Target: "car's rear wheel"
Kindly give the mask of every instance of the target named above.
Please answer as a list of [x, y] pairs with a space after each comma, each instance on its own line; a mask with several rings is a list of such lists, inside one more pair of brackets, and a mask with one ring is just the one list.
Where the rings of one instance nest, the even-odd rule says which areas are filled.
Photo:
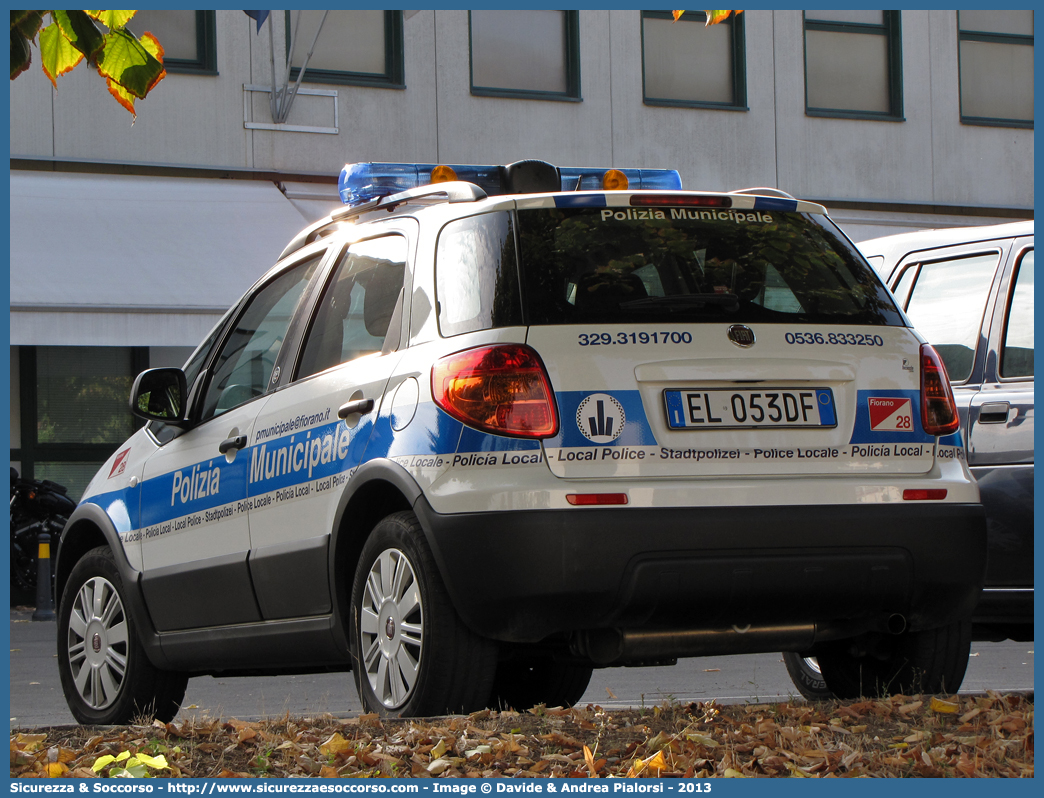
[[820, 701], [835, 698], [834, 694], [827, 685], [816, 657], [802, 653], [784, 652], [783, 657], [786, 668], [795, 686], [803, 697], [811, 701]]
[[360, 556], [353, 583], [350, 618], [350, 641], [356, 685], [364, 707], [383, 716], [411, 717], [475, 711], [486, 705], [496, 667], [497, 645], [472, 633], [464, 626], [451, 603], [417, 518], [411, 512], [399, 512], [382, 519], [371, 533]]
[[837, 641], [817, 650], [817, 659], [826, 684], [837, 698], [845, 700], [861, 697], [880, 697], [892, 694], [937, 693], [955, 693], [961, 685], [967, 667], [971, 641], [971, 623], [960, 621], [940, 628], [894, 635], [874, 635], [847, 641]]
[[579, 701], [588, 687], [593, 671], [592, 667], [571, 663], [561, 662], [548, 658], [531, 658], [521, 656], [498, 663], [490, 701], [490, 707], [525, 710], [542, 703], [548, 707], [563, 706], [570, 707]]
[[60, 680], [71, 712], [80, 723], [95, 725], [124, 724], [137, 720], [170, 721], [177, 713], [187, 685], [187, 675], [157, 669], [148, 659], [139, 639], [139, 633], [126, 607], [126, 592], [112, 553], [107, 547], [99, 547], [88, 552], [74, 567], [64, 590], [58, 613], [58, 661]]

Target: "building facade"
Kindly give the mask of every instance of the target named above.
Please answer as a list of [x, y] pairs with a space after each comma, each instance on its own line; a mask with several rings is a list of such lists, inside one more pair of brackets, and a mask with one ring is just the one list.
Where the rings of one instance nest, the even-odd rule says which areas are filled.
[[[1033, 216], [1033, 11], [749, 11], [709, 29], [698, 11], [673, 22], [669, 11], [444, 11], [273, 11], [260, 27], [241, 11], [141, 11], [129, 28], [154, 33], [163, 44], [168, 75], [138, 107], [135, 121], [111, 99], [100, 77], [81, 66], [52, 87], [35, 62], [10, 88], [11, 224], [11, 461], [24, 473], [65, 483], [77, 497], [100, 462], [132, 431], [135, 422], [125, 409], [132, 376], [143, 367], [181, 363], [239, 295], [266, 271], [295, 231], [337, 206], [336, 178], [344, 162], [504, 163], [534, 157], [564, 166], [670, 167], [680, 170], [684, 187], [719, 191], [766, 185], [825, 204], [854, 241], [917, 228], [994, 223]], [[281, 88], [301, 80], [291, 103]]]

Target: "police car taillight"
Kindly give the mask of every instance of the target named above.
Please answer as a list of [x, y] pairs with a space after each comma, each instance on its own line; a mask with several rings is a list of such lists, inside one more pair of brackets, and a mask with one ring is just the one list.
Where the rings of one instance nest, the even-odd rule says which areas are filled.
[[922, 423], [924, 431], [930, 435], [948, 435], [958, 431], [959, 421], [956, 405], [944, 364], [935, 349], [926, 343], [920, 347], [921, 361], [921, 391]]
[[537, 353], [525, 344], [507, 344], [472, 349], [450, 355], [436, 362], [432, 370], [432, 395], [435, 402], [445, 412], [469, 426], [495, 434], [515, 437], [544, 438], [556, 434], [558, 425], [552, 390], [546, 371]]

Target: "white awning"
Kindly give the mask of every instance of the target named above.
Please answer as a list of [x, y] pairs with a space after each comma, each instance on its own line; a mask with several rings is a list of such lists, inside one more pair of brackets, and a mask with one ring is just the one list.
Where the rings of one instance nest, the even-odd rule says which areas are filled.
[[308, 221], [272, 183], [260, 181], [16, 171], [10, 173], [10, 263], [11, 343], [15, 345], [195, 346], [229, 307], [274, 264], [282, 249]]

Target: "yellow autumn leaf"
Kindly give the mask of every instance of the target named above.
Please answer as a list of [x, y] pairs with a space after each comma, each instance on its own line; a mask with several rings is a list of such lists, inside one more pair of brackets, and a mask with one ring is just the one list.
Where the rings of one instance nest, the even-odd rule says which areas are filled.
[[126, 760], [130, 758], [130, 751], [123, 751], [115, 757], [115, 761], [120, 762]]
[[724, 778], [747, 778], [747, 776], [740, 771], [734, 768], [729, 767], [731, 768], [727, 768], [723, 775]]
[[104, 755], [96, 760], [91, 769], [96, 773], [100, 772], [106, 766], [116, 761], [115, 757], [111, 755]]
[[684, 13], [684, 10], [672, 10], [673, 20], [678, 21]]
[[153, 769], [164, 769], [169, 767], [164, 755], [153, 757], [139, 752], [136, 756], [137, 760], [142, 763]]
[[432, 761], [439, 759], [448, 749], [444, 739], [440, 739], [439, 741], [429, 753], [429, 755]]
[[29, 734], [19, 733], [15, 739], [18, 747], [25, 751], [31, 752], [39, 749], [46, 738], [46, 734]]
[[335, 756], [349, 748], [351, 744], [337, 731], [318, 747], [320, 751], [324, 756]]
[[111, 29], [124, 27], [136, 13], [136, 10], [88, 10], [87, 15], [99, 21], [107, 27]]
[[46, 774], [48, 778], [58, 778], [68, 772], [68, 768], [64, 763], [58, 762], [49, 762], [46, 767]]
[[930, 703], [930, 710], [939, 713], [954, 714], [958, 712], [959, 706], [957, 703], [946, 701], [932, 696]]

